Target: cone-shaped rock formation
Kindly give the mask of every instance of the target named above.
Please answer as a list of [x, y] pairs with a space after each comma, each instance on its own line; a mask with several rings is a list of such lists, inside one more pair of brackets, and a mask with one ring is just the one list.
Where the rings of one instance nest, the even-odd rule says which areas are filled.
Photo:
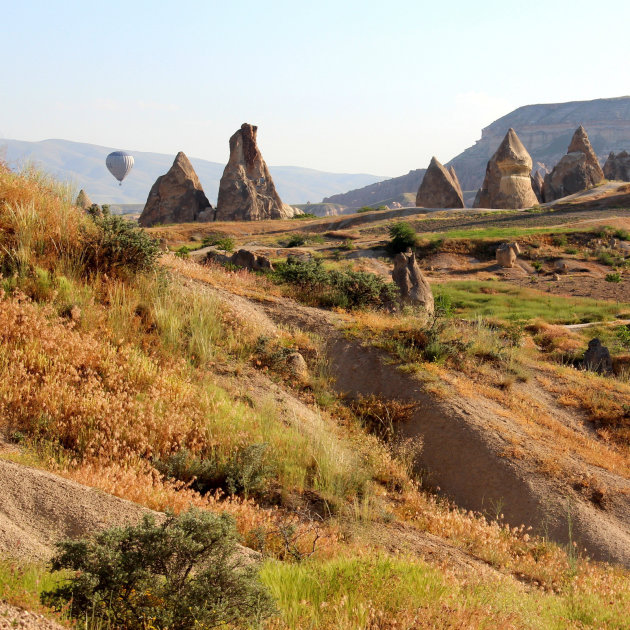
[[510, 209], [526, 208], [537, 204], [538, 200], [532, 188], [531, 172], [532, 166], [532, 160], [529, 154], [513, 129], [510, 128], [499, 147], [488, 163], [484, 183], [475, 200], [474, 207]]
[[543, 195], [546, 203], [590, 188], [600, 183], [604, 178], [603, 172], [583, 126], [580, 126], [574, 134], [567, 152], [550, 173], [546, 175], [544, 180]]
[[416, 206], [428, 208], [464, 208], [463, 197], [454, 170], [452, 174], [434, 157], [433, 157], [423, 179], [416, 196]]
[[93, 204], [86, 192], [82, 188], [79, 192], [75, 202], [76, 206], [84, 210], [91, 208]]
[[300, 212], [281, 201], [266, 164], [257, 146], [256, 137], [258, 127], [244, 123], [229, 140], [230, 156], [220, 182], [216, 214], [216, 220], [256, 220], [289, 218]]
[[622, 151], [616, 155], [613, 151], [609, 155], [604, 166], [603, 171], [605, 178], [610, 180], [625, 181], [630, 181], [630, 155], [627, 151]]
[[143, 211], [138, 221], [141, 226], [149, 227], [158, 223], [181, 223], [199, 221], [212, 221], [214, 211], [203, 190], [195, 170], [187, 157], [183, 152], [179, 152], [168, 172], [157, 179], [150, 191]]

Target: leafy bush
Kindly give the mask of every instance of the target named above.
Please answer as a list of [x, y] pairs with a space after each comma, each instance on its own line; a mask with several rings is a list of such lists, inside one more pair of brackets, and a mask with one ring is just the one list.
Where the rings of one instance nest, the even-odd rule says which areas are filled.
[[387, 246], [388, 251], [393, 255], [405, 251], [409, 248], [415, 247], [417, 243], [417, 236], [415, 231], [407, 222], [400, 222], [393, 225], [389, 228], [390, 241]]
[[265, 458], [269, 445], [264, 444], [252, 444], [238, 450], [227, 459], [221, 458], [213, 452], [206, 457], [200, 457], [193, 454], [185, 448], [162, 460], [154, 460], [153, 464], [155, 468], [167, 478], [182, 481], [201, 494], [220, 489], [232, 495], [237, 494], [243, 494], [246, 498], [251, 493], [261, 490], [272, 471]]
[[77, 619], [93, 618], [129, 630], [161, 629], [180, 630], [213, 628], [225, 624], [243, 624], [269, 616], [273, 611], [272, 598], [257, 579], [256, 571], [252, 564], [244, 564], [236, 550], [236, 529], [231, 517], [198, 510], [192, 510], [178, 516], [170, 514], [162, 524], [156, 525], [153, 517], [147, 514], [139, 525], [106, 530], [89, 539], [62, 542], [57, 545], [58, 552], [51, 562], [53, 570], [68, 569], [76, 573], [57, 588], [42, 593], [42, 603], [59, 608], [70, 602], [70, 614]]
[[542, 270], [543, 266], [543, 262], [539, 260], [535, 260], [533, 261], [532, 262], [532, 267], [538, 272], [540, 272]]
[[613, 256], [609, 253], [604, 251], [600, 251], [597, 257], [598, 262], [610, 266], [614, 266], [615, 264], [615, 260]]
[[306, 239], [303, 235], [297, 234], [293, 234], [289, 239], [286, 245], [287, 248], [299, 247], [306, 244]]
[[292, 217], [292, 219], [303, 220], [308, 219], [312, 219], [319, 218], [315, 214], [306, 212], [300, 215], [296, 215]]
[[203, 247], [213, 246], [221, 250], [228, 252], [232, 252], [235, 247], [235, 243], [233, 238], [228, 236], [211, 235], [203, 238], [202, 243]]
[[356, 210], [356, 213], [362, 213], [371, 212], [375, 210], [373, 207], [368, 206], [364, 206]]
[[384, 281], [380, 276], [371, 273], [352, 271], [325, 270], [320, 260], [314, 260], [302, 261], [292, 257], [276, 266], [275, 276], [277, 280], [295, 285], [305, 294], [309, 301], [317, 303], [323, 306], [336, 306], [346, 308], [358, 308], [370, 306], [384, 306], [394, 301], [398, 294], [398, 289], [393, 283]]
[[568, 243], [567, 236], [563, 234], [559, 235], [557, 235], [553, 237], [552, 241], [555, 246], [563, 247], [567, 245]]
[[579, 250], [577, 248], [573, 247], [566, 247], [564, 251], [568, 254], [570, 255], [574, 255], [578, 253]]
[[189, 254], [191, 250], [190, 248], [184, 245], [180, 247], [180, 248], [176, 250], [175, 255], [183, 259], [185, 259], [189, 258]]
[[626, 230], [622, 229], [618, 229], [613, 232], [613, 236], [619, 240], [628, 241], [630, 240], [630, 233]]
[[605, 276], [605, 280], [608, 282], [615, 283], [620, 283], [622, 280], [621, 276], [619, 272], [612, 272], [614, 273], [609, 273]]
[[103, 216], [94, 216], [93, 219], [98, 229], [95, 234], [90, 234], [87, 240], [85, 254], [86, 269], [103, 273], [116, 273], [120, 272], [135, 273], [153, 270], [157, 260], [161, 253], [158, 241], [123, 217], [104, 214]]

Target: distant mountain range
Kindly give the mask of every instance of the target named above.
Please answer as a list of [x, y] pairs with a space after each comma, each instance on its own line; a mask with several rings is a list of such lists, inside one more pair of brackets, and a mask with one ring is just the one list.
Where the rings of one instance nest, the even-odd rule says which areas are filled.
[[[469, 191], [468, 199], [474, 198], [474, 193], [482, 184], [488, 159], [493, 155], [509, 128], [513, 127], [533, 159], [535, 169], [551, 170], [566, 152], [573, 133], [580, 124], [584, 125], [592, 145], [602, 165], [610, 151], [630, 150], [630, 96], [615, 98], [523, 106], [497, 120], [482, 130], [481, 139], [445, 165], [454, 167], [464, 191]], [[401, 176], [369, 185], [346, 193], [329, 196], [323, 201], [354, 208], [377, 203], [382, 200], [404, 193], [416, 193], [426, 169], [418, 169]]]
[[[154, 181], [171, 167], [175, 155], [135, 151], [130, 150], [135, 160], [134, 168], [121, 187], [105, 168], [105, 157], [116, 148], [57, 139], [33, 142], [5, 139], [0, 139], [0, 157], [13, 166], [29, 161], [46, 171], [65, 181], [71, 181], [78, 189], [84, 188], [93, 202], [115, 204], [144, 204]], [[325, 196], [370, 184], [387, 178], [366, 174], [332, 173], [294, 166], [269, 167], [281, 199], [287, 203], [294, 204], [319, 201]], [[220, 179], [225, 165], [189, 156], [210, 201], [215, 205]]]

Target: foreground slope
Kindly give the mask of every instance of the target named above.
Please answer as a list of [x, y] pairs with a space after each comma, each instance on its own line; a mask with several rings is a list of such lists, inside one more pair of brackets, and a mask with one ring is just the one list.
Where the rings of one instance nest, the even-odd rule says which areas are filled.
[[[0, 171], [0, 217], [3, 275], [0, 303], [0, 400], [3, 435], [13, 444], [11, 484], [24, 484], [10, 523], [31, 513], [44, 542], [53, 538], [27, 471], [13, 467], [26, 463], [155, 510], [186, 510], [190, 505], [234, 515], [243, 543], [264, 554], [259, 577], [272, 593], [280, 611], [267, 628], [345, 628], [515, 627], [519, 628], [622, 627], [630, 596], [625, 570], [585, 560], [581, 546], [563, 548], [501, 517], [498, 504], [470, 513], [446, 501], [418, 465], [425, 461], [449, 483], [448, 469], [429, 459], [443, 453], [432, 436], [441, 421], [478, 431], [474, 454], [478, 470], [492, 462], [512, 496], [522, 490], [524, 472], [552, 487], [535, 489], [553, 498], [560, 480], [517, 460], [529, 440], [543, 442], [550, 428], [520, 417], [509, 386], [499, 387], [501, 373], [529, 359], [504, 343], [503, 332], [453, 319], [453, 335], [469, 334], [477, 346], [454, 356], [461, 363], [436, 362], [419, 353], [427, 326], [417, 315], [369, 308], [315, 309], [320, 292], [292, 286], [285, 278], [195, 263], [166, 253], [157, 264], [149, 240], [107, 217], [91, 219], [72, 207], [68, 195], [39, 174], [16, 174]], [[609, 442], [593, 438], [578, 443], [572, 458], [584, 465], [600, 464], [610, 479], [623, 478], [624, 460], [615, 427], [609, 427]], [[516, 455], [477, 448], [502, 423], [525, 441], [510, 444]], [[14, 586], [1, 596], [12, 600], [36, 596], [39, 587], [27, 584], [6, 558], [0, 564]], [[286, 238], [285, 221], [256, 226], [264, 239]], [[354, 265], [352, 258], [337, 261], [326, 237], [311, 244], [330, 256], [327, 264]], [[201, 229], [193, 225], [173, 228], [174, 242]], [[419, 401], [440, 416], [424, 427]], [[604, 516], [616, 525], [618, 505], [604, 502]], [[365, 382], [352, 382], [352, 368], [365, 364]], [[366, 238], [377, 238], [374, 222], [365, 224]], [[65, 485], [44, 474], [39, 485]], [[461, 481], [466, 473], [451, 460], [450, 467]], [[111, 247], [118, 233], [124, 235], [125, 247]], [[251, 241], [252, 235], [236, 231], [231, 237]], [[619, 552], [592, 547], [601, 556]], [[87, 507], [86, 522], [99, 520]], [[36, 567], [43, 579], [59, 579]], [[402, 392], [385, 388], [402, 381]], [[94, 491], [71, 486], [85, 497]], [[202, 228], [230, 231], [228, 225]], [[571, 427], [559, 437], [580, 433]], [[581, 510], [589, 500], [576, 497]]]

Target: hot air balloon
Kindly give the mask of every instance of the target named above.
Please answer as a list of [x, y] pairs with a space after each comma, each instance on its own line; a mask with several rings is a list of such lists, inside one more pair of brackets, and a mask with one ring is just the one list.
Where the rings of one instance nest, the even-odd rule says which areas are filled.
[[134, 159], [132, 155], [124, 151], [114, 151], [107, 156], [106, 161], [106, 165], [111, 174], [119, 181], [119, 185], [122, 185], [122, 182], [134, 165]]

